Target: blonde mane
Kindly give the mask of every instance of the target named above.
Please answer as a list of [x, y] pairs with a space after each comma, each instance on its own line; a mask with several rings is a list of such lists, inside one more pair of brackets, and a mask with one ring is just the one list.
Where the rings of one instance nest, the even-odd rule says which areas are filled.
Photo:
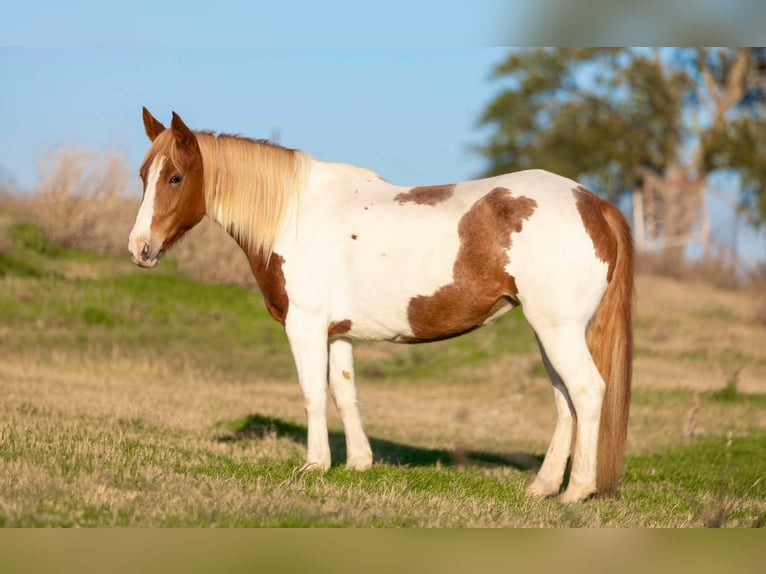
[[[296, 207], [307, 179], [308, 162], [306, 156], [299, 151], [282, 147], [268, 142], [224, 134], [195, 131], [203, 162], [204, 192], [207, 214], [221, 225], [244, 247], [269, 258], [282, 227], [284, 219], [292, 205]], [[171, 130], [166, 130], [157, 137], [146, 156], [142, 169], [146, 169], [157, 155], [166, 155], [174, 165], [178, 166], [176, 146]]]
[[207, 132], [195, 132], [201, 152], [204, 174], [204, 191], [208, 214], [226, 229], [241, 244], [268, 258], [271, 254], [289, 208], [296, 205], [307, 179], [306, 172], [308, 162], [301, 152], [266, 142], [222, 134], [217, 135]]

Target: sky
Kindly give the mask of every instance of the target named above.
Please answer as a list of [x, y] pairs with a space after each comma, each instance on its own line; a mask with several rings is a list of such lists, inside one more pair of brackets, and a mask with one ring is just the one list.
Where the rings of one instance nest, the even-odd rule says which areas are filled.
[[[682, 14], [681, 22], [689, 23], [687, 0], [652, 0], [656, 10], [635, 10], [636, 3], [579, 0], [577, 10], [571, 2], [511, 0], [388, 0], [384, 3], [344, 0], [260, 2], [253, 0], [221, 0], [206, 3], [151, 0], [109, 2], [90, 0], [30, 0], [5, 4], [0, 22], [0, 182], [12, 178], [21, 190], [35, 187], [38, 161], [59, 144], [94, 149], [112, 148], [125, 156], [131, 175], [131, 192], [140, 193], [137, 169], [148, 146], [141, 119], [142, 105], [167, 125], [176, 110], [190, 127], [262, 138], [277, 136], [282, 145], [298, 148], [322, 159], [345, 162], [375, 170], [390, 181], [403, 185], [427, 185], [465, 180], [480, 175], [486, 164], [470, 147], [487, 139], [476, 120], [501, 87], [489, 79], [492, 69], [508, 52], [508, 48], [491, 46], [513, 43], [614, 43], [618, 25], [622, 42], [640, 45], [642, 37], [672, 45], [672, 14]], [[749, 0], [703, 0], [694, 16], [706, 15], [701, 24], [687, 29], [682, 37], [707, 29], [705, 22], [724, 20], [714, 7], [726, 5], [729, 14], [742, 14], [736, 25], [763, 21], [743, 9], [731, 9], [731, 1], [743, 8]], [[716, 240], [734, 243], [733, 220], [726, 204], [712, 200], [711, 209]], [[766, 239], [742, 225], [736, 239], [746, 258], [765, 257]], [[713, 33], [703, 44], [761, 44], [766, 38], [745, 36], [742, 42]], [[658, 3], [665, 9], [659, 38], [656, 13]], [[584, 29], [586, 37], [560, 34]], [[587, 27], [593, 21], [601, 22], [601, 31]]]
[[111, 147], [123, 153], [131, 166], [137, 168], [148, 146], [140, 114], [144, 105], [162, 122], [168, 124], [173, 110], [191, 127], [268, 139], [276, 134], [283, 145], [299, 148], [319, 158], [372, 168], [394, 183], [415, 184], [456, 181], [478, 175], [485, 164], [469, 147], [481, 141], [477, 118], [499, 87], [488, 80], [494, 65], [508, 53], [505, 48], [412, 48], [408, 49], [294, 48], [247, 49], [227, 48], [10, 48], [0, 49], [0, 77], [4, 78], [0, 96], [0, 164], [22, 189], [35, 186], [37, 161], [59, 143], [88, 148]]

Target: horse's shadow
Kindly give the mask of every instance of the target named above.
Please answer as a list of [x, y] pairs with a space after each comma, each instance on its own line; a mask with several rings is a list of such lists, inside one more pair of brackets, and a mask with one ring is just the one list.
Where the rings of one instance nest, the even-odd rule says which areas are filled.
[[[384, 439], [370, 437], [370, 442], [376, 461], [395, 465], [416, 466], [434, 466], [438, 464], [448, 466], [495, 466], [510, 467], [522, 471], [538, 471], [542, 463], [543, 456], [522, 452], [516, 452], [501, 454], [482, 451], [472, 451], [464, 449], [431, 449], [412, 446]], [[288, 439], [306, 445], [307, 427], [274, 417], [252, 414], [245, 418], [233, 433], [219, 436], [216, 439], [221, 442], [233, 442], [261, 438], [274, 434], [279, 437]], [[331, 454], [334, 461], [344, 461], [346, 457], [345, 437], [342, 432], [330, 431], [329, 436]]]

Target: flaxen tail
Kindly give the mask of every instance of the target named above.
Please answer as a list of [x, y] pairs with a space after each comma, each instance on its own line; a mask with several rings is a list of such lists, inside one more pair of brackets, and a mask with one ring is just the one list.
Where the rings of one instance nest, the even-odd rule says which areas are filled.
[[615, 495], [622, 468], [626, 440], [631, 392], [633, 342], [632, 327], [632, 318], [634, 291], [634, 248], [630, 229], [622, 213], [611, 204], [601, 201], [601, 210], [612, 234], [614, 261], [610, 261], [610, 273], [607, 289], [600, 305], [588, 329], [587, 340], [593, 358], [606, 384], [599, 433], [597, 484], [599, 496]]

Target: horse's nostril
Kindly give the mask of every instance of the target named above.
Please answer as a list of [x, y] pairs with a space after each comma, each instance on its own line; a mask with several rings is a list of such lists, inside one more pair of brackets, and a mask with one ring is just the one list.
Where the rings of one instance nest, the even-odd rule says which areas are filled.
[[140, 254], [143, 261], [147, 261], [149, 259], [150, 255], [150, 250], [149, 245], [145, 242], [142, 249]]

